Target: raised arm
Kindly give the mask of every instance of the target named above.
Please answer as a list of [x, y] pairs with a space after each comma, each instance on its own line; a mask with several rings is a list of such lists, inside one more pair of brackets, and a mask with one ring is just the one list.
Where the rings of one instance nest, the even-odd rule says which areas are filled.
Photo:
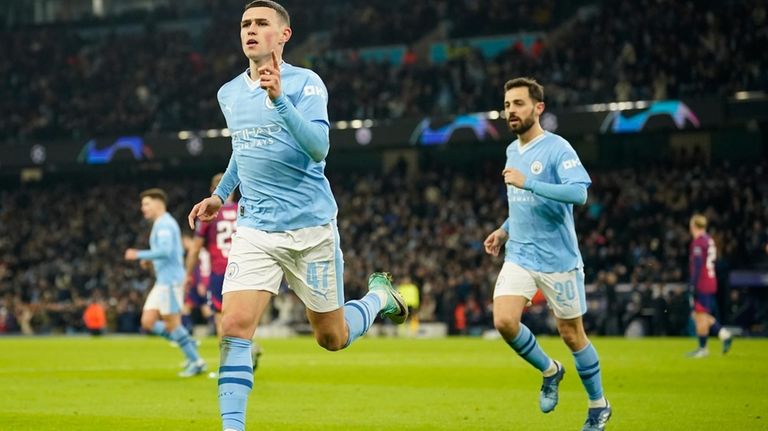
[[275, 106], [277, 111], [285, 121], [287, 129], [305, 152], [316, 162], [324, 160], [328, 153], [330, 144], [329, 139], [329, 124], [327, 112], [327, 92], [325, 86], [317, 75], [310, 74], [305, 82], [295, 106], [282, 90], [280, 70], [276, 54], [272, 51], [272, 63], [259, 68], [261, 88], [265, 89]]

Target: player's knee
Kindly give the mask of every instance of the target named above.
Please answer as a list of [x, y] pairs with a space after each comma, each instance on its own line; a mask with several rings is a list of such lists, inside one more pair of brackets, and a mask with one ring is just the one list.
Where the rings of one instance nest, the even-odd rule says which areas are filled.
[[586, 335], [581, 328], [573, 325], [563, 324], [559, 324], [558, 328], [561, 338], [568, 347], [573, 351], [581, 350], [588, 342]]
[[318, 344], [323, 348], [329, 351], [337, 351], [343, 349], [345, 340], [341, 337], [334, 333], [316, 333], [315, 337]]
[[251, 322], [247, 315], [236, 313], [230, 313], [222, 316], [220, 326], [221, 324], [221, 334], [224, 336], [230, 336], [249, 339], [252, 334], [247, 334]]
[[561, 337], [565, 344], [573, 351], [579, 350], [582, 347], [579, 338], [575, 333], [561, 333]]
[[149, 332], [153, 330], [154, 322], [155, 324], [156, 319], [150, 316], [144, 316], [144, 314], [141, 318], [141, 326], [144, 330]]
[[507, 338], [514, 337], [518, 334], [520, 325], [520, 320], [513, 317], [507, 316], [494, 316], [494, 325], [498, 332]]

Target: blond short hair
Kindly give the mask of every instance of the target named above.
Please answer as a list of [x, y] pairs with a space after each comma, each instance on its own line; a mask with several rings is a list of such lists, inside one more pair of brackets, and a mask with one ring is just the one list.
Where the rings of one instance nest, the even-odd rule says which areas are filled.
[[707, 219], [704, 215], [700, 214], [695, 214], [690, 218], [690, 223], [694, 226], [700, 229], [706, 229], [707, 227]]

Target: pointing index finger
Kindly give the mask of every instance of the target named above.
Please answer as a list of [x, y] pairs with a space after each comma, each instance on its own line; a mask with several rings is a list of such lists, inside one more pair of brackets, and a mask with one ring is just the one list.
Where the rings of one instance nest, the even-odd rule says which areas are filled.
[[279, 67], [278, 60], [276, 54], [274, 50], [271, 51], [271, 52], [273, 63], [274, 68], [278, 71], [279, 71]]
[[197, 212], [199, 207], [199, 203], [192, 208], [192, 209], [188, 215], [188, 221], [190, 228], [194, 229], [195, 227], [195, 223], [194, 221], [197, 216]]

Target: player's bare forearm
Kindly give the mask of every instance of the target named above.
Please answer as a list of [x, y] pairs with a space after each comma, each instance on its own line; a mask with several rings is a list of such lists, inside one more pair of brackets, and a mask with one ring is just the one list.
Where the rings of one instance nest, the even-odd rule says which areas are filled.
[[185, 269], [187, 274], [190, 275], [194, 272], [194, 269], [197, 264], [199, 257], [198, 258], [199, 251], [195, 253], [194, 254], [191, 250], [187, 256], [185, 264]]
[[202, 247], [202, 238], [196, 237], [193, 240], [189, 250], [187, 254], [186, 259], [185, 266], [187, 274], [192, 274], [199, 260], [199, 254]]

